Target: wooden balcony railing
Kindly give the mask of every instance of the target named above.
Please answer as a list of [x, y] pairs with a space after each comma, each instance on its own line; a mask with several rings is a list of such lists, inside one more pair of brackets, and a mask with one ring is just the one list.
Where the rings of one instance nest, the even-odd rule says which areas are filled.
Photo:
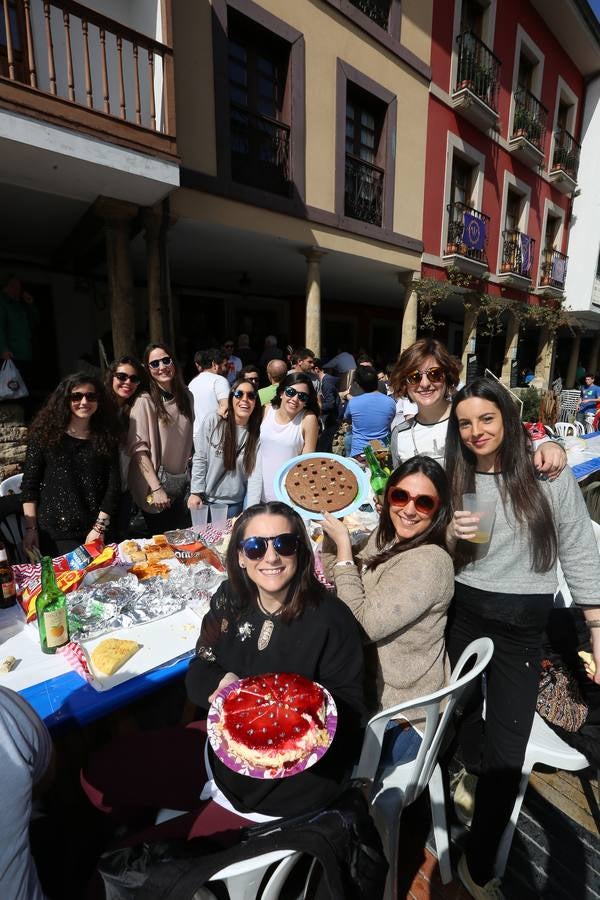
[[562, 170], [575, 181], [577, 180], [580, 152], [581, 149], [580, 145], [569, 132], [562, 128], [558, 128], [554, 134], [555, 140], [551, 171]]
[[356, 157], [346, 153], [345, 168], [345, 215], [380, 227], [382, 223], [383, 203], [384, 170]]
[[[19, 107], [34, 111], [43, 118], [67, 120], [70, 127], [101, 131], [110, 139], [116, 138], [123, 143], [131, 141], [169, 153], [175, 153], [175, 121], [172, 48], [73, 0], [0, 0], [0, 19], [4, 25], [0, 32], [0, 104], [5, 107]], [[145, 136], [133, 134], [139, 128]]]
[[487, 264], [487, 258], [486, 254], [490, 217], [476, 209], [459, 202], [448, 204], [449, 221], [448, 226], [448, 237], [446, 251], [446, 255], [455, 254], [465, 256], [478, 262]]
[[548, 111], [534, 95], [525, 88], [521, 87], [515, 93], [515, 105], [512, 138], [524, 137], [539, 150], [543, 153]]
[[552, 248], [547, 248], [542, 251], [541, 257], [540, 280], [540, 286], [548, 286], [563, 290], [565, 285], [568, 256]]
[[233, 180], [279, 194], [289, 195], [291, 186], [289, 165], [290, 157], [290, 126], [268, 116], [251, 113], [247, 108], [231, 103], [230, 112], [231, 146], [231, 169]]
[[382, 28], [387, 29], [388, 27], [390, 8], [390, 0], [350, 0], [351, 4], [361, 11]]
[[478, 97], [497, 113], [497, 103], [500, 67], [500, 61], [487, 46], [472, 32], [466, 32], [458, 36], [458, 60], [456, 90], [468, 89]]
[[503, 247], [501, 267], [501, 272], [515, 274], [524, 278], [531, 279], [531, 274], [535, 248], [535, 239], [517, 230], [504, 230], [503, 235]]

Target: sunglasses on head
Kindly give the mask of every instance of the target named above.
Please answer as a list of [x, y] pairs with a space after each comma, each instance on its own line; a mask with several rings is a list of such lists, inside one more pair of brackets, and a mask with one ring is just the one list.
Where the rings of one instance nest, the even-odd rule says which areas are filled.
[[293, 398], [297, 396], [299, 401], [306, 403], [309, 399], [310, 395], [306, 392], [302, 391], [299, 391], [292, 387], [289, 387], [284, 390], [285, 395], [289, 398]]
[[418, 495], [414, 496], [404, 489], [397, 487], [392, 487], [388, 493], [388, 502], [391, 507], [402, 508], [406, 507], [411, 500], [413, 501], [417, 512], [423, 515], [431, 515], [435, 512], [439, 505], [439, 500], [429, 495]]
[[139, 384], [141, 380], [138, 375], [130, 375], [126, 373], [118, 371], [114, 373], [113, 377], [123, 384], [129, 381], [133, 384]]
[[166, 356], [159, 359], [156, 359], [148, 362], [149, 366], [154, 369], [158, 369], [160, 365], [166, 366], [170, 366], [172, 363], [172, 359], [170, 356]]
[[288, 557], [295, 554], [298, 546], [299, 536], [294, 533], [284, 533], [279, 535], [271, 537], [266, 537], [252, 536], [239, 541], [239, 547], [247, 558], [254, 561], [262, 559], [266, 555], [269, 543], [271, 543], [275, 552], [282, 557]]
[[71, 393], [70, 398], [71, 402], [76, 403], [80, 403], [84, 399], [90, 402], [98, 402], [98, 394], [95, 392], [80, 392], [76, 391]]
[[415, 385], [420, 383], [423, 375], [427, 377], [428, 381], [432, 383], [440, 383], [445, 379], [446, 375], [445, 370], [440, 367], [433, 367], [421, 371], [417, 370], [405, 377], [405, 382], [408, 384]]
[[256, 392], [251, 390], [249, 391], [245, 391], [238, 389], [233, 392], [233, 397], [239, 400], [245, 397], [252, 401], [256, 399]]

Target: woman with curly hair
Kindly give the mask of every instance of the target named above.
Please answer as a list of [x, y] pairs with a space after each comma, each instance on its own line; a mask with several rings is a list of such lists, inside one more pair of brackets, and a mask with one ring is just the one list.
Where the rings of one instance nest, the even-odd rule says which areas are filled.
[[226, 417], [213, 412], [203, 420], [200, 432], [196, 436], [196, 448], [192, 466], [191, 489], [188, 505], [189, 509], [196, 509], [205, 504], [219, 503], [228, 505], [228, 519], [240, 514], [247, 494], [247, 505], [252, 505], [260, 500], [262, 481], [259, 451], [260, 441], [261, 409], [255, 385], [243, 377], [234, 383], [229, 394]]
[[261, 430], [261, 450], [263, 481], [262, 499], [268, 501], [275, 500], [274, 477], [281, 465], [298, 454], [312, 453], [316, 450], [319, 428], [318, 418], [321, 413], [316, 392], [311, 379], [303, 372], [290, 372], [277, 386], [276, 393], [271, 402], [265, 406]]
[[118, 502], [120, 484], [117, 447], [118, 431], [114, 409], [99, 378], [85, 373], [76, 373], [63, 379], [30, 425], [26, 459], [21, 490], [25, 520], [25, 534], [23, 546], [26, 551], [36, 547], [45, 555], [58, 556], [86, 542], [105, 540]]
[[132, 461], [129, 469], [128, 484], [134, 500], [142, 512], [148, 528], [154, 533], [190, 525], [190, 516], [183, 500], [189, 483], [188, 464], [192, 450], [193, 416], [193, 396], [184, 384], [174, 356], [164, 344], [149, 344], [144, 355], [144, 365], [149, 376], [149, 390], [137, 397], [131, 408], [128, 441], [128, 451]]

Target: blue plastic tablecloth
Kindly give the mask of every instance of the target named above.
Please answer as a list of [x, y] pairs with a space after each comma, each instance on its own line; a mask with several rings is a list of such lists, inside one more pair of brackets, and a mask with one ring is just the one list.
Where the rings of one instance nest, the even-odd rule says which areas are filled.
[[184, 658], [131, 679], [107, 691], [98, 692], [74, 672], [59, 676], [21, 690], [21, 694], [33, 707], [49, 728], [57, 728], [61, 726], [85, 725], [130, 703], [175, 678], [184, 674], [189, 663], [191, 653]]
[[[573, 466], [572, 465], [572, 470], [577, 480], [580, 481], [597, 471], [600, 471], [600, 456]], [[594, 432], [580, 436], [582, 440], [588, 440], [600, 437], [600, 432]]]

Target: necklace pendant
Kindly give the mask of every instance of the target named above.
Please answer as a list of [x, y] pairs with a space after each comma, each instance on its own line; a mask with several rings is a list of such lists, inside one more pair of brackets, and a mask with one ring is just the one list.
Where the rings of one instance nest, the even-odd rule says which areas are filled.
[[270, 619], [268, 619], [263, 622], [259, 636], [257, 645], [259, 651], [265, 650], [270, 641], [274, 628], [274, 622]]

